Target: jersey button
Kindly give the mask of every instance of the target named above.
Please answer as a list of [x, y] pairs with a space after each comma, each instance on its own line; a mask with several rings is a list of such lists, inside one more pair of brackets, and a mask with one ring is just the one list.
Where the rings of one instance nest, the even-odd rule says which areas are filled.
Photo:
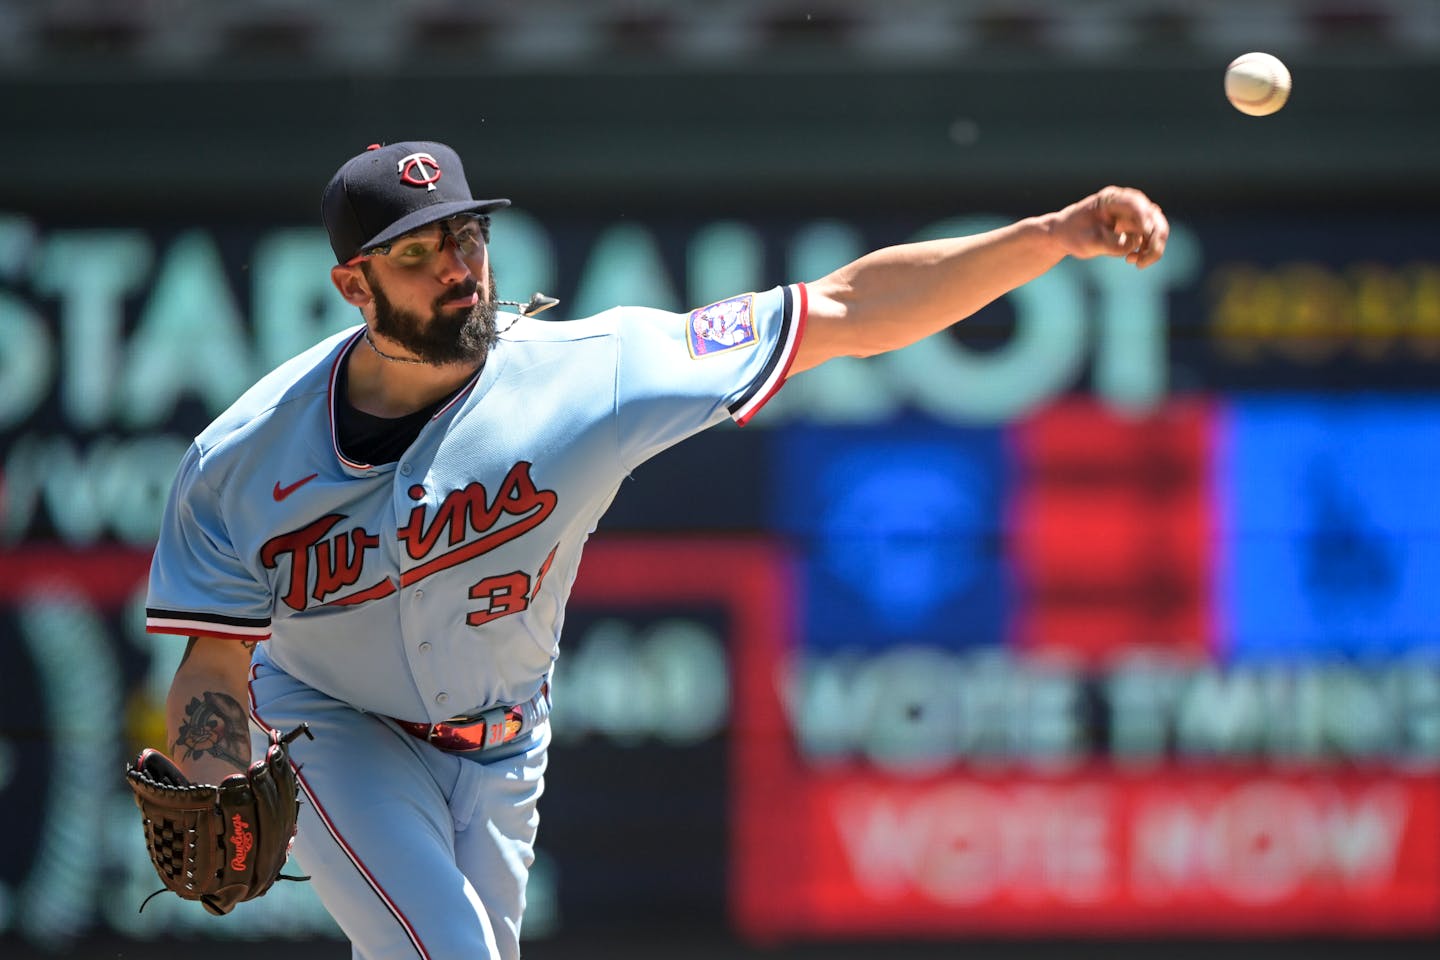
[[399, 469], [402, 475], [409, 476], [412, 472], [412, 466], [408, 463], [402, 463]]
[[422, 653], [426, 653], [430, 651], [431, 647], [431, 643], [427, 641], [421, 642], [418, 646], [418, 650]]
[[448, 702], [448, 694], [444, 692], [441, 692], [436, 695], [435, 700], [437, 704], [443, 705]]
[[424, 589], [416, 589], [413, 595], [416, 600], [423, 599], [424, 595]]

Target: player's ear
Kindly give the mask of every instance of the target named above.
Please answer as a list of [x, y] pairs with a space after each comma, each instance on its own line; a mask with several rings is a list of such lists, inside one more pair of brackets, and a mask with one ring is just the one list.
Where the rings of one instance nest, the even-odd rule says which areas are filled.
[[367, 279], [358, 266], [336, 265], [331, 270], [332, 282], [346, 302], [358, 308], [370, 304], [374, 298]]

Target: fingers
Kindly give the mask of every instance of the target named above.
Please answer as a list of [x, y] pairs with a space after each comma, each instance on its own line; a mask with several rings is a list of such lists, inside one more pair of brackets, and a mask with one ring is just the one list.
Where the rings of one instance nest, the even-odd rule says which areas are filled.
[[1169, 223], [1162, 210], [1142, 192], [1133, 188], [1111, 186], [1097, 192], [1095, 208], [1103, 230], [1108, 234], [1107, 241], [1116, 255], [1123, 255], [1126, 261], [1142, 269], [1158, 261], [1163, 255], [1170, 231]]

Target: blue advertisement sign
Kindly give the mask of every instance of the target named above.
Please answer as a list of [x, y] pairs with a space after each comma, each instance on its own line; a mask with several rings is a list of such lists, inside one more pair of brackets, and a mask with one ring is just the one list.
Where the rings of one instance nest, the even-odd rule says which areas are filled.
[[1222, 415], [1215, 468], [1220, 524], [1216, 557], [1221, 651], [1235, 659], [1379, 658], [1421, 651], [1440, 654], [1440, 499], [1435, 494], [1440, 471], [1440, 404], [1430, 397], [1316, 397], [1234, 398]]
[[829, 429], [801, 427], [778, 432], [772, 445], [772, 526], [792, 538], [802, 552], [805, 575], [805, 638], [813, 652], [870, 651], [907, 642], [954, 649], [999, 643], [1005, 634], [1008, 587], [1002, 550], [1007, 475], [1001, 429], [956, 429], [912, 422], [878, 428]]

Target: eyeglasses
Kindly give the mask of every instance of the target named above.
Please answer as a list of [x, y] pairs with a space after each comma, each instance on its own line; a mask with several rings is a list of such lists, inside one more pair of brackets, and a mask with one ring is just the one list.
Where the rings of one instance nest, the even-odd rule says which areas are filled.
[[368, 248], [346, 263], [350, 265], [375, 257], [383, 257], [397, 266], [408, 268], [418, 268], [432, 263], [442, 251], [447, 238], [451, 239], [462, 256], [468, 257], [476, 255], [488, 240], [490, 218], [483, 215], [463, 214], [433, 223], [388, 242]]

